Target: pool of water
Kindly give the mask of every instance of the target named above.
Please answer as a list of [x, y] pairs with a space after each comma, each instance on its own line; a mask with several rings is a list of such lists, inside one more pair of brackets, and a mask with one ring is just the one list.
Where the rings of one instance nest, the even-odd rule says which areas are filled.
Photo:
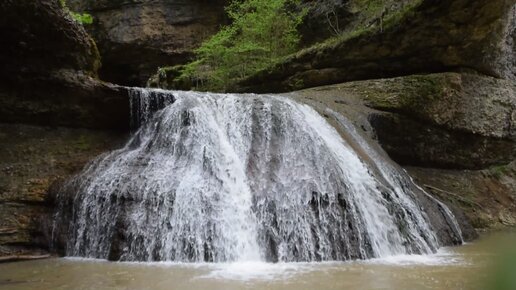
[[459, 247], [442, 249], [437, 254], [425, 256], [400, 256], [364, 261], [321, 263], [301, 263], [273, 264], [254, 262], [219, 264], [136, 263], [121, 263], [73, 258], [58, 258], [35, 261], [0, 264], [0, 289], [26, 290], [93, 289], [169, 290], [246, 289], [327, 289], [394, 289], [398, 290], [431, 289], [485, 289], [485, 282], [490, 276], [493, 263], [499, 255], [499, 250], [507, 246], [516, 245], [513, 234], [510, 235], [512, 242], [507, 242], [509, 234], [490, 234], [473, 243]]

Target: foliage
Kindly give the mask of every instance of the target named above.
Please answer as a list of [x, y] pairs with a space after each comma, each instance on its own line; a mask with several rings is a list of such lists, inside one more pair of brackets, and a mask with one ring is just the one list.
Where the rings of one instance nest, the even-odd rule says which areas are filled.
[[510, 170], [509, 166], [507, 165], [500, 165], [498, 166], [494, 166], [490, 168], [492, 170], [490, 170], [493, 175], [496, 179], [500, 179], [503, 176], [509, 174]]
[[[343, 43], [352, 39], [360, 37], [366, 37], [378, 33], [383, 33], [383, 31], [399, 25], [406, 18], [413, 15], [414, 11], [422, 2], [422, 0], [411, 0], [397, 10], [394, 10], [387, 14], [382, 18], [381, 25], [364, 25], [364, 24], [353, 26], [351, 30], [347, 30], [338, 35], [329, 38], [321, 42], [315, 44], [310, 47], [298, 51], [293, 57], [296, 58], [300, 58], [305, 57], [310, 54], [318, 54], [328, 49], [330, 50], [334, 49]], [[367, 7], [373, 3], [379, 3], [375, 0], [368, 4], [368, 0], [358, 0], [353, 4], [361, 3]], [[378, 8], [380, 6], [370, 6], [374, 7]], [[366, 9], [370, 11], [371, 7]]]
[[85, 25], [89, 25], [93, 23], [93, 16], [87, 13], [80, 13], [71, 11], [67, 6], [66, 1], [67, 0], [59, 0], [59, 2], [62, 8], [69, 13], [72, 18], [73, 19], [79, 23]]
[[221, 28], [219, 32], [206, 41], [195, 51], [197, 59], [183, 67], [182, 74], [179, 78], [188, 78], [194, 82], [198, 89], [207, 89], [224, 91], [233, 83], [271, 65], [283, 57], [296, 51], [300, 38], [297, 29], [307, 11], [294, 11], [301, 0], [234, 0], [225, 8], [232, 24]]
[[82, 13], [70, 12], [71, 15], [74, 20], [84, 25], [89, 25], [93, 23], [93, 16], [87, 13]]

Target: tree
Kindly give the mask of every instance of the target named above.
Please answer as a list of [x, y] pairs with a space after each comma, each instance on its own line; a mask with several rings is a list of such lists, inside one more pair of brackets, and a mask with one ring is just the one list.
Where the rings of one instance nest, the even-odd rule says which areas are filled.
[[197, 79], [197, 88], [224, 91], [233, 83], [269, 66], [283, 57], [296, 51], [300, 38], [297, 29], [307, 11], [297, 9], [300, 0], [235, 0], [225, 9], [231, 21], [230, 25], [222, 27], [220, 31], [201, 45], [196, 51], [196, 59], [183, 68], [181, 78]]

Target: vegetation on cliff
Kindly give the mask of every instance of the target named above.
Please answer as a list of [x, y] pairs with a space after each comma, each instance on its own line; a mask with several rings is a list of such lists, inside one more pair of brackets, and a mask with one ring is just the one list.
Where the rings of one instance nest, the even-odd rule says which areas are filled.
[[69, 12], [70, 16], [76, 21], [84, 25], [89, 25], [93, 23], [93, 17], [92, 15], [88, 13], [84, 13], [76, 12], [72, 11], [67, 7], [66, 0], [59, 0], [59, 2], [62, 8]]
[[306, 13], [306, 10], [288, 9], [298, 5], [301, 0], [248, 0], [240, 1], [236, 0], [226, 7], [227, 14], [231, 20], [231, 24], [222, 28], [219, 32], [206, 41], [195, 51], [196, 57], [194, 61], [186, 65], [172, 68], [177, 71], [177, 82], [190, 83], [198, 89], [205, 89], [223, 91], [236, 81], [244, 78], [276, 62], [281, 58], [296, 51], [300, 40], [300, 36], [297, 29]]
[[[398, 22], [406, 13], [419, 4], [422, 0], [406, 0], [402, 1], [384, 0], [350, 0], [344, 1], [328, 0], [318, 1], [296, 0], [276, 0], [272, 2], [260, 0], [234, 0], [226, 9], [232, 25], [222, 27], [218, 33], [203, 43], [195, 52], [196, 56], [193, 61], [185, 65], [163, 66], [148, 81], [148, 86], [172, 89], [187, 89], [221, 91], [231, 91], [241, 82], [261, 72], [267, 71], [305, 52], [317, 50], [372, 31], [380, 31]], [[301, 82], [298, 86], [303, 87]]]

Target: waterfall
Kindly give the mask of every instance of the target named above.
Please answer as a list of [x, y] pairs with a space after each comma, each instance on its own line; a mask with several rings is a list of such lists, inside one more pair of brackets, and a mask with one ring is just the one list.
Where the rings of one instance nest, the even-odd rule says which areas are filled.
[[141, 125], [123, 148], [100, 156], [79, 174], [63, 186], [55, 227], [67, 236], [66, 255], [132, 261], [225, 262], [234, 261], [268, 261], [272, 262], [319, 261], [361, 259], [403, 254], [425, 254], [434, 252], [443, 244], [437, 232], [449, 234], [456, 243], [460, 243], [460, 233], [453, 216], [443, 203], [428, 198], [422, 190], [414, 186], [408, 175], [370, 145], [343, 116], [330, 112], [341, 126], [342, 134], [312, 107], [282, 96], [220, 94], [138, 89], [133, 89], [131, 99], [132, 122], [135, 127]]

